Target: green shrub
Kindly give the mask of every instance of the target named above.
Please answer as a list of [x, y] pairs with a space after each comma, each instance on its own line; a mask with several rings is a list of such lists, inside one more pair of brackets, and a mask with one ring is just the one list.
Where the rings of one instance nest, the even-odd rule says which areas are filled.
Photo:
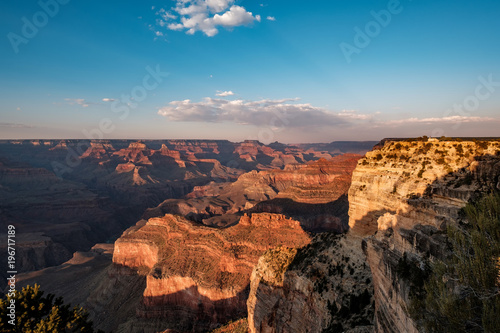
[[496, 194], [488, 194], [473, 204], [468, 204], [463, 210], [466, 216], [466, 222], [459, 226], [449, 226], [447, 234], [453, 254], [443, 261], [436, 260], [432, 265], [432, 275], [424, 282], [423, 294], [410, 293], [410, 314], [422, 331], [429, 332], [498, 332], [500, 325], [500, 288], [498, 259], [500, 255], [500, 196]]
[[[64, 304], [61, 297], [56, 298], [52, 293], [44, 297], [44, 292], [40, 290], [40, 286], [35, 284], [35, 286], [28, 286], [16, 292], [14, 297], [9, 297], [0, 300], [0, 332], [38, 333], [69, 332], [94, 333], [93, 322], [88, 320], [88, 314], [82, 307], [76, 307], [70, 308], [70, 305]], [[9, 319], [8, 314], [10, 310], [8, 308], [12, 298], [15, 302], [15, 314], [16, 321], [14, 327], [7, 322]]]

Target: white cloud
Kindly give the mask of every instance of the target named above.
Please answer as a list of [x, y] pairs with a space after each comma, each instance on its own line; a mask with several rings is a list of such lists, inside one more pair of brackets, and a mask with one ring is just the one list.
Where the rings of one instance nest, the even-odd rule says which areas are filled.
[[276, 21], [276, 18], [272, 16], [267, 16], [267, 18], [266, 19], [270, 21]]
[[299, 99], [285, 99], [277, 100], [265, 99], [256, 101], [216, 99], [208, 97], [199, 102], [194, 102], [190, 100], [177, 101], [173, 101], [163, 108], [159, 109], [158, 114], [163, 116], [171, 121], [184, 122], [211, 122], [215, 123], [224, 122], [230, 122], [258, 126], [282, 127], [283, 126], [292, 128], [305, 127], [312, 128], [324, 126], [349, 126], [353, 120], [346, 117], [319, 107], [313, 106], [307, 103], [297, 103]]
[[88, 107], [90, 103], [87, 102], [83, 99], [76, 99], [66, 98], [65, 101], [66, 101], [71, 105], [79, 105], [83, 107]]
[[216, 96], [221, 97], [233, 96], [235, 94], [231, 91], [217, 91]]
[[417, 123], [425, 123], [429, 124], [434, 123], [453, 123], [462, 122], [466, 123], [477, 122], [485, 122], [496, 121], [496, 118], [486, 117], [480, 117], [458, 116], [451, 116], [447, 117], [441, 117], [421, 118], [421, 119], [413, 117], [413, 118], [402, 119], [396, 120], [392, 120], [384, 122], [385, 125], [395, 125]]
[[108, 98], [103, 98], [102, 101], [105, 102], [114, 102], [115, 100], [116, 99]]
[[216, 13], [220, 12], [224, 10], [234, 3], [234, 1], [232, 0], [206, 0], [205, 2], [209, 8], [211, 12]]
[[358, 114], [356, 110], [342, 110], [341, 112], [337, 114], [340, 117], [351, 119], [362, 120], [368, 120], [372, 119], [372, 115], [364, 114]]
[[226, 27], [230, 27], [250, 24], [255, 20], [260, 21], [260, 15], [253, 16], [251, 12], [247, 12], [245, 8], [239, 6], [233, 5], [230, 9], [221, 15], [217, 14], [212, 18], [214, 25], [220, 25]]
[[170, 30], [180, 31], [185, 30], [187, 34], [193, 34], [198, 31], [202, 32], [207, 36], [211, 37], [216, 35], [219, 31], [217, 27], [221, 26], [228, 29], [238, 26], [248, 25], [256, 21], [260, 23], [261, 19], [260, 15], [254, 15], [243, 7], [234, 4], [234, 0], [177, 0], [176, 5], [170, 12], [162, 8], [156, 14], [161, 18], [157, 20], [157, 24], [162, 27], [166, 27]]

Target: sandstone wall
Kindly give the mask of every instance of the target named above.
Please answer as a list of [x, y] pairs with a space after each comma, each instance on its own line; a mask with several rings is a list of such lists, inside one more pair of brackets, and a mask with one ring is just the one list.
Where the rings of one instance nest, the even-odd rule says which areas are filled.
[[[122, 327], [139, 327], [143, 330], [149, 332], [159, 327], [184, 331], [204, 332], [228, 321], [241, 318], [246, 316], [246, 304], [251, 272], [259, 257], [268, 249], [282, 244], [291, 247], [300, 247], [309, 243], [310, 238], [302, 229], [299, 223], [276, 214], [254, 214], [242, 217], [241, 223], [224, 229], [211, 228], [191, 222], [182, 217], [168, 214], [160, 218], [150, 218], [147, 222], [142, 221], [135, 227], [129, 229], [116, 241], [113, 261], [115, 265], [130, 268], [146, 278], [146, 285], [140, 305], [136, 311], [136, 317]], [[148, 320], [154, 324], [148, 326]]]
[[366, 237], [364, 247], [373, 276], [376, 304], [376, 328], [378, 332], [417, 332], [416, 327], [407, 314], [408, 294], [412, 282], [403, 279], [397, 275], [397, 268], [404, 254], [414, 262], [423, 264], [423, 258], [442, 257], [445, 252], [445, 230], [447, 224], [458, 222], [460, 209], [471, 199], [481, 193], [500, 188], [499, 178], [500, 172], [500, 142], [496, 141], [472, 142], [441, 141], [433, 140], [429, 142], [399, 142], [387, 141], [380, 149], [367, 153], [365, 158], [359, 161], [352, 178], [352, 184], [349, 191], [349, 224], [353, 235]]
[[361, 239], [344, 235], [325, 234], [316, 235], [310, 245], [298, 250], [282, 248], [268, 251], [260, 259], [252, 273], [250, 294], [247, 302], [248, 310], [248, 320], [250, 332], [255, 333], [285, 332], [289, 333], [312, 332], [368, 332], [372, 330], [374, 304], [370, 270], [361, 249]]

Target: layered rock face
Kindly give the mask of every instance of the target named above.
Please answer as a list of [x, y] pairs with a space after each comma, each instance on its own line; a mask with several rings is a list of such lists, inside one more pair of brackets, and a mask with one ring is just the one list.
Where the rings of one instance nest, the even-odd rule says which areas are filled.
[[349, 193], [349, 224], [353, 235], [367, 237], [363, 245], [373, 276], [376, 304], [376, 312], [375, 319], [377, 332], [417, 332], [417, 328], [407, 314], [409, 290], [413, 282], [398, 275], [398, 266], [402, 261], [403, 256], [415, 265], [423, 267], [425, 258], [442, 258], [446, 253], [445, 231], [448, 224], [458, 223], [460, 209], [477, 194], [488, 192], [494, 189], [500, 189], [500, 142], [494, 140], [486, 141], [440, 141], [432, 139], [427, 142], [417, 141], [386, 141], [382, 147], [366, 154], [365, 158], [359, 161], [352, 178], [352, 183]]
[[361, 155], [345, 154], [328, 160], [322, 159], [305, 165], [289, 166], [282, 170], [268, 173], [259, 172], [273, 181], [272, 188], [281, 189], [275, 196], [268, 200], [257, 203], [249, 202], [250, 212], [264, 212], [281, 213], [299, 220], [305, 230], [316, 232], [332, 232], [341, 233], [348, 230], [348, 205], [347, 194], [351, 181], [351, 175]]
[[250, 294], [247, 302], [249, 331], [253, 333], [290, 332], [370, 332], [373, 328], [372, 324], [374, 307], [373, 290], [370, 271], [360, 247], [360, 239], [342, 235], [318, 234], [308, 246], [298, 249], [277, 248], [266, 252], [260, 259], [252, 273]]
[[[291, 247], [299, 247], [308, 244], [310, 239], [297, 222], [281, 215], [271, 214], [254, 214], [250, 216], [244, 216], [239, 224], [225, 229], [217, 229], [195, 224], [182, 217], [167, 214], [163, 217], [141, 221], [138, 225], [127, 230], [121, 238], [116, 241], [113, 261], [115, 265], [136, 269], [138, 274], [146, 276], [146, 286], [141, 303], [136, 313], [136, 317], [122, 327], [147, 327], [149, 319], [161, 320], [165, 328], [201, 332], [233, 319], [244, 317], [246, 313], [246, 302], [251, 271], [264, 251], [282, 244]], [[154, 329], [150, 326], [146, 331]]]
[[[167, 199], [183, 197], [196, 187], [200, 188], [210, 183], [216, 184], [233, 182], [244, 172], [252, 170], [268, 170], [283, 167], [291, 163], [302, 163], [316, 158], [311, 155], [304, 156], [301, 148], [284, 145], [277, 150], [256, 141], [234, 143], [223, 140], [158, 140], [142, 141], [120, 140], [1, 140], [0, 148], [0, 226], [14, 223], [18, 228], [18, 235], [25, 234], [22, 248], [23, 270], [39, 269], [51, 265], [57, 265], [69, 259], [74, 251], [86, 251], [97, 242], [113, 241], [128, 227], [137, 221], [148, 207], [154, 207]], [[201, 220], [225, 213], [232, 208], [220, 204], [220, 200], [207, 204], [202, 198], [199, 211], [194, 212]], [[207, 223], [211, 225], [228, 225], [236, 223], [240, 216], [229, 217]], [[190, 214], [185, 204], [179, 212], [183, 214]], [[242, 195], [239, 206], [244, 207], [246, 198]], [[2, 280], [0, 287], [6, 283]]]
[[304, 164], [287, 165], [284, 169], [253, 171], [243, 174], [234, 183], [217, 183], [213, 182], [207, 185], [195, 187], [193, 191], [183, 199], [175, 199], [167, 200], [157, 207], [149, 210], [144, 214], [145, 218], [164, 215], [166, 213], [179, 214], [206, 225], [217, 226], [224, 226], [234, 224], [244, 212], [255, 213], [266, 212], [284, 214], [300, 221], [303, 228], [309, 231], [331, 231], [342, 232], [347, 230], [347, 192], [350, 185], [351, 175], [361, 155], [345, 154], [328, 160], [322, 159]]

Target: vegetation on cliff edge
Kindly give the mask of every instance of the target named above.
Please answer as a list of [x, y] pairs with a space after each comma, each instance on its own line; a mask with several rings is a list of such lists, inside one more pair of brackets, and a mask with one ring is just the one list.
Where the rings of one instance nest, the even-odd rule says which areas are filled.
[[[70, 305], [64, 304], [61, 297], [56, 298], [52, 293], [44, 296], [44, 292], [40, 290], [40, 286], [35, 284], [35, 286], [28, 286], [16, 292], [14, 297], [9, 297], [0, 300], [0, 332], [40, 333], [67, 332], [94, 333], [93, 322], [88, 320], [88, 313], [82, 307], [76, 307], [70, 308]], [[10, 311], [9, 306], [15, 303], [15, 318], [11, 316], [14, 320], [15, 326], [8, 322], [12, 319], [9, 317]]]
[[428, 332], [497, 332], [500, 328], [500, 277], [499, 272], [500, 266], [500, 194], [488, 194], [476, 202], [468, 204], [464, 209], [466, 221], [458, 226], [450, 226], [447, 231], [450, 244], [452, 248], [452, 255], [443, 261], [437, 261], [432, 264], [432, 272], [424, 284], [422, 293], [414, 293], [411, 297], [410, 313], [421, 330]]
[[221, 327], [212, 331], [211, 333], [247, 333], [249, 328], [248, 324], [248, 320], [245, 318], [236, 321], [232, 321]]
[[294, 259], [297, 252], [297, 248], [291, 248], [280, 246], [273, 249], [268, 250], [264, 253], [263, 258], [268, 266], [269, 272], [273, 272], [272, 277], [267, 275], [263, 275], [263, 281], [271, 285], [278, 286], [282, 286], [285, 272]]

